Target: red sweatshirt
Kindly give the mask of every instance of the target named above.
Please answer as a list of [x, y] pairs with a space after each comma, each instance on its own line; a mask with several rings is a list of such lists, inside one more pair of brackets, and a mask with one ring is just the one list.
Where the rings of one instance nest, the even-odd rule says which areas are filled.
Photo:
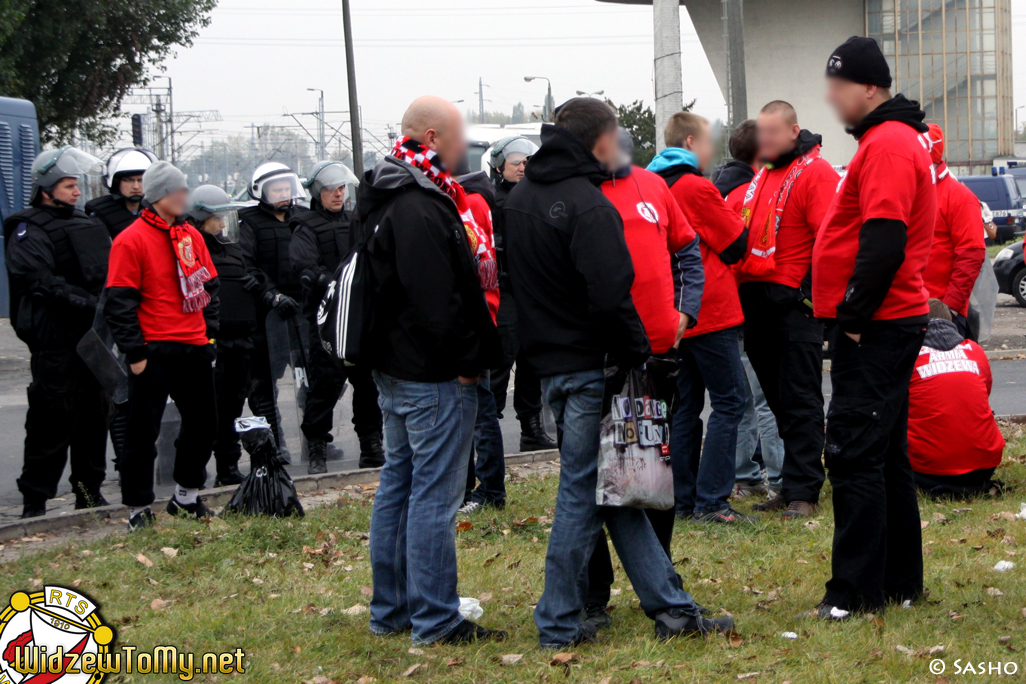
[[675, 306], [675, 289], [671, 268], [671, 256], [695, 240], [695, 233], [660, 176], [639, 167], [634, 167], [631, 175], [626, 178], [603, 182], [601, 191], [614, 205], [622, 217], [626, 242], [631, 255], [635, 273], [631, 296], [647, 333], [654, 354], [664, 354], [673, 347], [679, 326], [680, 316]]
[[[477, 226], [476, 232], [467, 224], [469, 238], [472, 249], [476, 249], [474, 256], [475, 263], [481, 268], [481, 262], [487, 260], [497, 263], [494, 243], [492, 217], [490, 208], [486, 199], [479, 194], [468, 192], [466, 196], [467, 201]], [[485, 291], [485, 296], [489, 311], [495, 324], [500, 300], [500, 291], [496, 280], [496, 286]]]
[[[136, 309], [142, 334], [146, 342], [166, 341], [198, 345], [208, 344], [207, 327], [202, 310], [191, 313], [183, 312], [183, 296], [173, 244], [167, 231], [155, 228], [140, 217], [115, 238], [111, 248], [107, 284], [108, 288], [131, 288], [140, 291], [141, 300]], [[194, 227], [186, 226], [192, 240], [191, 245], [197, 260], [206, 266], [211, 278], [215, 278], [217, 274], [203, 238]]]
[[726, 196], [725, 200], [729, 208], [740, 216], [743, 208], [745, 195], [749, 187], [750, 183], [745, 183], [735, 188]]
[[736, 280], [731, 269], [717, 256], [739, 238], [744, 229], [744, 225], [739, 215], [730, 209], [712, 182], [701, 176], [687, 172], [669, 189], [688, 221], [701, 239], [701, 249], [705, 274], [705, 282], [698, 325], [688, 330], [683, 337], [692, 337], [740, 325], [744, 319], [738, 296]]
[[981, 269], [986, 252], [979, 201], [973, 192], [951, 175], [946, 166], [938, 166], [937, 198], [937, 213], [932, 248], [923, 278], [930, 297], [940, 299], [952, 310], [967, 317], [970, 296]]
[[968, 340], [947, 351], [937, 351], [925, 346], [921, 349], [910, 384], [908, 434], [909, 457], [914, 471], [934, 475], [958, 475], [981, 469], [997, 467], [1001, 461], [1005, 443], [988, 402], [992, 384], [991, 370], [985, 353], [977, 343]]

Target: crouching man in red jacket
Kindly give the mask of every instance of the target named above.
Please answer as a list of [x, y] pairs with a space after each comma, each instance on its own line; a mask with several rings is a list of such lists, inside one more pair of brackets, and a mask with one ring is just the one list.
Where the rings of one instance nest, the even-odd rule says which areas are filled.
[[935, 496], [967, 497], [985, 493], [993, 484], [991, 477], [1002, 459], [1004, 442], [988, 400], [993, 382], [987, 355], [976, 342], [964, 339], [953, 320], [950, 308], [940, 299], [930, 299], [930, 320], [910, 384], [908, 436], [910, 458], [917, 486], [922, 491]]
[[141, 216], [115, 238], [111, 251], [104, 315], [120, 350], [125, 354], [130, 370], [126, 456], [120, 468], [123, 503], [130, 508], [129, 527], [133, 529], [152, 526], [154, 519], [150, 506], [154, 500], [153, 473], [155, 446], [168, 396], [173, 399], [182, 417], [174, 469], [175, 493], [166, 510], [173, 515], [184, 514], [198, 518], [212, 515], [197, 493], [204, 483], [217, 427], [213, 375], [219, 304], [217, 274], [201, 233], [183, 220], [187, 210], [188, 188], [185, 175], [168, 162], [157, 162], [143, 174], [144, 200]]

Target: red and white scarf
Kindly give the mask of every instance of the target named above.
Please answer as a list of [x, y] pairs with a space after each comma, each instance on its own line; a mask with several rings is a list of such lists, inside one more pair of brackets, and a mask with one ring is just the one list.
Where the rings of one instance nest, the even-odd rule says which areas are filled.
[[471, 253], [476, 265], [482, 290], [486, 292], [498, 288], [498, 269], [492, 236], [485, 226], [481, 226], [475, 218], [466, 197], [465, 190], [445, 167], [434, 151], [427, 148], [417, 141], [404, 135], [397, 140], [392, 150], [392, 156], [406, 162], [422, 171], [434, 184], [453, 200], [463, 223]]
[[754, 228], [750, 226], [756, 209], [763, 200], [764, 180], [769, 171], [773, 169], [772, 165], [764, 166], [754, 177], [746, 192], [742, 213], [742, 217], [749, 232], [746, 257], [738, 266], [738, 272], [743, 275], [754, 276], [763, 276], [775, 269], [776, 238], [788, 200], [797, 180], [806, 167], [822, 156], [818, 145], [791, 162], [781, 183], [768, 199], [769, 209], [762, 225]]
[[199, 312], [210, 303], [210, 295], [202, 285], [211, 279], [210, 271], [201, 263], [193, 245], [193, 237], [186, 223], [179, 223], [169, 226], [158, 214], [148, 207], [144, 207], [141, 216], [146, 223], [157, 229], [168, 232], [177, 263], [180, 285], [183, 296], [183, 312], [188, 313]]

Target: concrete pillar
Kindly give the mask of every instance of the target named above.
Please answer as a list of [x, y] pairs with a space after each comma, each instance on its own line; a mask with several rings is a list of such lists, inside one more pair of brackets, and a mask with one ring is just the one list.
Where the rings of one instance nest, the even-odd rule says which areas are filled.
[[654, 40], [655, 53], [654, 64], [655, 86], [655, 103], [656, 149], [661, 150], [665, 147], [664, 136], [665, 127], [672, 115], [683, 109], [679, 0], [653, 0]]

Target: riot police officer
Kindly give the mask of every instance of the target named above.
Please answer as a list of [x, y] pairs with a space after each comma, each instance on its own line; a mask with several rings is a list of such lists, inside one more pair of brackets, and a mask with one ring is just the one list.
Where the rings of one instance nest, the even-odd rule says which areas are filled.
[[107, 505], [99, 490], [104, 479], [109, 401], [103, 389], [75, 351], [79, 340], [93, 325], [96, 309], [106, 278], [111, 239], [103, 225], [75, 207], [81, 196], [79, 176], [101, 176], [104, 168], [101, 160], [72, 147], [41, 153], [32, 164], [31, 207], [12, 215], [4, 222], [7, 267], [10, 286], [11, 322], [18, 336], [30, 348], [32, 381], [29, 385], [23, 472], [17, 483], [24, 498], [24, 518], [45, 515], [45, 501], [54, 497], [71, 448], [71, 483], [76, 496], [76, 509]]
[[98, 219], [106, 226], [112, 239], [137, 219], [139, 214], [143, 197], [142, 186], [142, 175], [158, 158], [148, 150], [136, 148], [125, 148], [114, 153], [107, 164], [104, 182], [110, 192], [87, 202], [84, 211], [91, 216]]
[[292, 269], [304, 288], [303, 312], [311, 328], [307, 373], [311, 385], [306, 400], [302, 429], [309, 446], [309, 470], [310, 474], [326, 472], [326, 448], [332, 437], [330, 433], [334, 408], [344, 391], [347, 379], [353, 386], [353, 424], [359, 438], [361, 450], [359, 464], [361, 468], [379, 467], [385, 463], [381, 439], [382, 417], [377, 403], [378, 392], [368, 369], [336, 366], [321, 345], [317, 335], [317, 309], [336, 270], [353, 245], [350, 210], [358, 182], [354, 174], [340, 162], [324, 161], [314, 167], [305, 185], [312, 195], [311, 209], [297, 214], [292, 220], [293, 234], [290, 250]]
[[192, 191], [188, 204], [187, 220], [201, 232], [218, 275], [220, 308], [214, 377], [218, 424], [213, 449], [216, 466], [216, 486], [240, 484], [244, 479], [238, 468], [241, 452], [240, 440], [234, 425], [235, 419], [241, 416], [250, 387], [253, 346], [252, 338], [257, 328], [256, 314], [258, 281], [247, 271], [239, 240], [238, 209], [244, 205], [233, 203], [225, 191], [213, 185], [203, 185]]
[[278, 355], [271, 359], [267, 341], [266, 317], [272, 310], [287, 322], [298, 313], [302, 289], [291, 268], [289, 250], [292, 234], [290, 222], [295, 210], [295, 202], [305, 197], [298, 176], [285, 165], [273, 161], [256, 167], [248, 193], [259, 203], [239, 211], [241, 231], [240, 241], [248, 273], [258, 282], [259, 305], [256, 312], [257, 330], [254, 336], [253, 379], [249, 397], [250, 406], [254, 413], [267, 419], [276, 437], [280, 458], [289, 463], [291, 459], [284, 438], [277, 402], [277, 380], [283, 376], [288, 359]]

